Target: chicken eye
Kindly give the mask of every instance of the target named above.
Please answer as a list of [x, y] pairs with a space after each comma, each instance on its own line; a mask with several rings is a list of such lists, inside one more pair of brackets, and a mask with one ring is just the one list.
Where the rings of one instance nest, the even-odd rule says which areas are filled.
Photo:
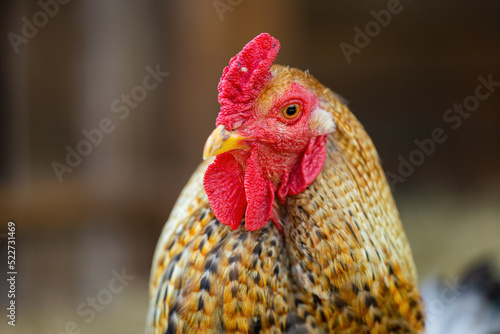
[[282, 114], [284, 118], [289, 119], [293, 119], [297, 117], [300, 113], [300, 105], [296, 104], [292, 104], [287, 106], [282, 109]]

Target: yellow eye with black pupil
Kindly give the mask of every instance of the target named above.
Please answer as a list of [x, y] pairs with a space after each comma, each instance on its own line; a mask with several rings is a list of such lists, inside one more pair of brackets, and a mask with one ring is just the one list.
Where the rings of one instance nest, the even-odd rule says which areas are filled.
[[287, 119], [293, 119], [297, 117], [300, 113], [300, 106], [297, 104], [292, 104], [283, 108], [282, 113], [283, 117]]

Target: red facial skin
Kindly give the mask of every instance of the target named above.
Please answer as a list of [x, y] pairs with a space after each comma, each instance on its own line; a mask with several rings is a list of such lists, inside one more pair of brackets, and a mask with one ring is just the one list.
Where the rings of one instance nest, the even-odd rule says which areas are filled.
[[[245, 144], [249, 149], [237, 149], [219, 155], [207, 169], [204, 179], [204, 186], [212, 208], [218, 220], [234, 229], [238, 228], [245, 214], [245, 228], [250, 231], [261, 229], [271, 218], [281, 230], [281, 226], [273, 211], [275, 193], [283, 205], [286, 201], [286, 196], [300, 193], [312, 183], [321, 170], [326, 156], [326, 135], [316, 133], [309, 128], [309, 117], [319, 102], [315, 95], [297, 83], [292, 83], [280, 96], [273, 96], [271, 106], [260, 105], [256, 102], [255, 89], [261, 90], [271, 78], [269, 70], [271, 64], [268, 58], [253, 60], [237, 58], [242, 54], [248, 58], [249, 53], [244, 53], [248, 46], [243, 51], [230, 61], [230, 65], [224, 71], [219, 88], [219, 98], [222, 108], [216, 123], [249, 139]], [[298, 116], [292, 119], [285, 118], [282, 111], [292, 103], [301, 107]], [[276, 44], [274, 39], [268, 35], [272, 40], [267, 39], [264, 47], [276, 53], [270, 55], [273, 60], [277, 51], [273, 49]], [[247, 71], [242, 71], [244, 76], [251, 78], [235, 78], [241, 73], [237, 70], [243, 65], [254, 64], [256, 68], [247, 67]], [[257, 73], [263, 82], [252, 80], [252, 73]], [[268, 74], [263, 75], [262, 68], [265, 64]], [[228, 76], [229, 72], [232, 80], [224, 81]], [[250, 87], [240, 84], [252, 82]], [[244, 94], [248, 90], [252, 94]], [[243, 99], [239, 94], [246, 95]], [[257, 40], [262, 34], [249, 44]], [[255, 53], [255, 44], [252, 49]], [[236, 66], [236, 70], [230, 71]]]
[[[319, 103], [314, 95], [298, 84], [293, 83], [284, 94], [275, 98], [270, 109], [262, 111], [257, 105], [252, 115], [238, 128], [233, 130], [245, 137], [251, 138], [245, 144], [251, 148], [243, 150], [235, 150], [221, 154], [207, 169], [204, 185], [216, 217], [223, 223], [234, 229], [238, 228], [245, 212], [245, 227], [252, 232], [264, 226], [270, 218], [281, 228], [277, 218], [271, 216], [276, 193], [282, 204], [286, 202], [286, 196], [298, 194], [309, 186], [319, 173], [324, 162], [326, 151], [325, 147], [326, 135], [318, 135], [309, 129], [309, 119], [311, 112]], [[295, 119], [288, 119], [283, 116], [283, 109], [292, 104], [298, 105], [301, 111]], [[217, 123], [227, 127], [231, 124]]]

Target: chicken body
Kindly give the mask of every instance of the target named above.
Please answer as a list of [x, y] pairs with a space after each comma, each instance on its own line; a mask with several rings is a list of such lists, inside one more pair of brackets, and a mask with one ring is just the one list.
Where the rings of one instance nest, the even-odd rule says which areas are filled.
[[326, 144], [326, 159], [321, 171], [313, 183], [301, 193], [287, 197], [285, 204], [275, 201], [275, 211], [280, 224], [269, 223], [255, 231], [247, 231], [244, 220], [236, 230], [220, 223], [213, 213], [203, 186], [203, 176], [210, 161], [202, 163], [183, 190], [161, 235], [153, 262], [150, 287], [151, 300], [146, 333], [282, 333], [419, 333], [424, 329], [423, 305], [417, 288], [416, 273], [410, 248], [402, 227], [396, 207], [373, 143], [357, 119], [336, 96], [307, 73], [291, 68], [275, 65], [271, 68], [272, 78], [257, 99], [266, 99], [266, 92], [276, 94], [292, 80], [306, 87], [320, 99], [322, 108], [332, 115], [336, 128], [328, 137]]

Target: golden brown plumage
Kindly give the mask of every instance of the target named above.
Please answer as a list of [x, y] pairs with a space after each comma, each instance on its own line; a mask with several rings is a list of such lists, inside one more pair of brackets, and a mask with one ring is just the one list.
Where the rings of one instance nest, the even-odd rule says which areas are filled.
[[423, 309], [416, 282], [416, 272], [408, 242], [404, 233], [394, 201], [372, 141], [359, 122], [349, 110], [331, 91], [320, 84], [310, 75], [296, 69], [274, 65], [271, 70], [272, 76], [257, 98], [257, 105], [266, 105], [293, 81], [307, 88], [320, 98], [322, 107], [332, 115], [336, 130], [328, 136], [326, 161], [317, 179], [302, 193], [288, 197], [285, 205], [275, 203], [283, 229], [282, 234], [271, 221], [259, 230], [250, 232], [245, 229], [244, 220], [236, 231], [218, 222], [213, 213], [202, 184], [203, 175], [209, 162], [202, 163], [182, 192], [161, 235], [153, 262], [150, 289], [151, 300], [147, 324], [147, 333], [282, 333], [416, 333], [424, 330]]

